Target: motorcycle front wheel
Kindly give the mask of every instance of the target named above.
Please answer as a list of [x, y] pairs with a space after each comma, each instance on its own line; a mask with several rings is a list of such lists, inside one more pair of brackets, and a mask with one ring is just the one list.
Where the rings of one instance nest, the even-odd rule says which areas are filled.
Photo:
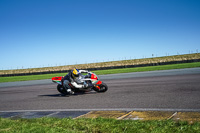
[[96, 87], [93, 88], [93, 90], [95, 90], [97, 92], [105, 92], [109, 89], [108, 88], [106, 84], [102, 82], [102, 84], [97, 86], [101, 87], [100, 88], [100, 89]]

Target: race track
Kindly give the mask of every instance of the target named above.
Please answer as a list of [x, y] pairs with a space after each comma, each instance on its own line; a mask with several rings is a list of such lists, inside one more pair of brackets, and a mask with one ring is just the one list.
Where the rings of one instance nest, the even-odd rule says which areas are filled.
[[63, 96], [59, 94], [56, 89], [56, 84], [52, 83], [51, 80], [32, 81], [9, 83], [0, 83], [0, 111], [45, 110], [104, 110], [151, 110], [184, 111], [200, 111], [200, 68], [193, 68], [191, 69], [186, 69], [170, 70], [150, 72], [143, 72], [123, 74], [116, 74], [100, 76], [103, 81], [108, 85], [109, 89], [107, 92], [103, 93], [90, 92], [83, 94], [79, 94], [71, 96]]

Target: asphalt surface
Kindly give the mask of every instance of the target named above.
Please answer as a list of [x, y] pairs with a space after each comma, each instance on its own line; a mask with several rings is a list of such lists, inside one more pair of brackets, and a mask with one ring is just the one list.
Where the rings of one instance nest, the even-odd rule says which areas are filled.
[[51, 82], [50, 80], [40, 80], [37, 85], [37, 81], [18, 82], [12, 83], [0, 83], [0, 111], [4, 112], [37, 111], [85, 111], [85, 112], [93, 110], [127, 110], [125, 111], [134, 110], [147, 110], [170, 111], [200, 111], [200, 68], [189, 69], [169, 70], [165, 71], [145, 72], [123, 74], [116, 74], [101, 76], [102, 80], [107, 84], [109, 88], [107, 92], [103, 93], [97, 93], [93, 91], [83, 94], [78, 94], [70, 96], [63, 96], [59, 94], [56, 89], [56, 84]]
[[[184, 69], [178, 69], [170, 70], [154, 71], [142, 72], [126, 73], [114, 74], [104, 75], [100, 75], [99, 78], [103, 80], [108, 79], [117, 79], [130, 78], [147, 77], [164, 76], [177, 75], [194, 74], [200, 74], [200, 68], [191, 68], [187, 69], [188, 68]], [[4, 87], [21, 86], [35, 85], [48, 84], [51, 82], [51, 79], [46, 79], [44, 80], [40, 80], [26, 81], [16, 82], [12, 82], [0, 83], [0, 88]]]

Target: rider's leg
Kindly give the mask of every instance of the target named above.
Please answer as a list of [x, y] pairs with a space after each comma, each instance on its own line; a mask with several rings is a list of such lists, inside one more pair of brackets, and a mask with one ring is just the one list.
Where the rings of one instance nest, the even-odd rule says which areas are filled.
[[74, 92], [72, 91], [70, 86], [69, 85], [70, 82], [68, 80], [64, 80], [63, 85], [67, 92], [71, 94], [74, 94]]

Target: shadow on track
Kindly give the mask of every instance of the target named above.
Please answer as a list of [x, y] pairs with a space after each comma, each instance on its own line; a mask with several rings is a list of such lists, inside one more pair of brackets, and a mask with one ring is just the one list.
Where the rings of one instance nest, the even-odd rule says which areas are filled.
[[69, 95], [56, 94], [49, 94], [45, 95], [37, 95], [40, 97], [67, 97]]
[[96, 92], [76, 92], [75, 94], [71, 95], [55, 94], [51, 94], [43, 95], [37, 95], [40, 97], [69, 97], [73, 96], [86, 95], [92, 95], [98, 93]]

